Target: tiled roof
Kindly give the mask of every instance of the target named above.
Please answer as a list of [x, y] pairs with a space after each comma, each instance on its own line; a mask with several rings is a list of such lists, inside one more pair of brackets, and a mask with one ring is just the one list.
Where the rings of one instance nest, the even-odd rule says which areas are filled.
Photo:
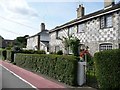
[[43, 32], [46, 31], [44, 32], [48, 32], [48, 30], [44, 30], [36, 34], [26, 38], [31, 38], [39, 35]]

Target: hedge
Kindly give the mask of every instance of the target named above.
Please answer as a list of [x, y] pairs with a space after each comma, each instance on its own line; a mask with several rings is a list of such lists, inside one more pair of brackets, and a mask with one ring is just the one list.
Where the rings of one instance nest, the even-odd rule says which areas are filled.
[[11, 61], [12, 63], [14, 60], [14, 51], [8, 50], [7, 51], [7, 60]]
[[58, 80], [58, 81], [71, 85], [76, 85], [77, 83], [77, 62], [76, 57], [72, 56], [67, 56], [53, 55], [35, 54], [16, 54], [15, 62], [16, 64], [17, 65], [23, 68], [25, 68], [39, 73], [44, 74]]
[[5, 49], [0, 49], [0, 57], [2, 60], [6, 60], [7, 56], [6, 53], [7, 53]]
[[0, 49], [0, 58], [1, 60], [3, 56], [2, 53], [2, 51], [4, 50]]
[[43, 50], [22, 50], [17, 53], [31, 54], [45, 54], [47, 53]]
[[102, 89], [113, 89], [120, 88], [120, 49], [118, 50], [110, 50], [96, 53], [94, 57], [96, 70], [97, 79], [99, 84], [99, 88]]

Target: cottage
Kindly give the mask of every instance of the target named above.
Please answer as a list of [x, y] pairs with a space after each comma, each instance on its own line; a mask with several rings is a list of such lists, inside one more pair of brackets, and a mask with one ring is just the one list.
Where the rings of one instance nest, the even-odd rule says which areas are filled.
[[60, 39], [58, 38], [67, 37], [70, 35], [73, 35], [79, 38], [80, 42], [82, 46], [80, 48], [90, 47], [89, 48], [89, 50], [92, 55], [94, 55], [95, 52], [105, 50], [115, 49], [120, 48], [120, 3], [114, 4], [116, 3], [112, 0], [110, 0], [108, 1], [110, 2], [106, 2], [109, 0], [105, 0], [104, 1], [104, 7], [103, 9], [96, 12], [90, 13], [92, 14], [84, 15], [84, 9], [83, 5], [79, 5], [79, 7], [77, 9], [77, 18], [60, 26], [58, 26], [53, 29], [49, 31], [50, 35], [50, 43], [49, 41], [50, 47], [50, 52], [56, 52], [60, 50], [61, 50], [65, 53], [71, 53], [71, 52], [70, 48], [68, 51], [65, 50], [64, 45]]
[[49, 34], [48, 30], [45, 29], [45, 24], [43, 23], [41, 23], [41, 32], [38, 33], [34, 35], [27, 38], [27, 49], [30, 50], [43, 50], [47, 52], [49, 51]]

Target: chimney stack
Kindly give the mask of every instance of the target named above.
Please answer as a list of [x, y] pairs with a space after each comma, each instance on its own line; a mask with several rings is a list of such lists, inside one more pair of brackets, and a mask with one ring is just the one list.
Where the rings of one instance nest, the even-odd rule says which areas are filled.
[[80, 18], [84, 16], [84, 8], [82, 3], [80, 6], [79, 4], [79, 7], [77, 9], [77, 18]]
[[113, 6], [115, 4], [115, 0], [104, 0], [104, 8], [111, 6]]
[[41, 23], [41, 31], [45, 30], [45, 24], [43, 23]]

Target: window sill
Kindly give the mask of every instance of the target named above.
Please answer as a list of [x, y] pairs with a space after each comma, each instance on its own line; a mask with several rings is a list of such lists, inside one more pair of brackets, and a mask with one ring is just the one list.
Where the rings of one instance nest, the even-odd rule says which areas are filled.
[[113, 26], [109, 27], [99, 28], [101, 29], [106, 29], [113, 28]]
[[77, 32], [77, 34], [81, 33], [85, 33], [85, 31], [81, 32]]

